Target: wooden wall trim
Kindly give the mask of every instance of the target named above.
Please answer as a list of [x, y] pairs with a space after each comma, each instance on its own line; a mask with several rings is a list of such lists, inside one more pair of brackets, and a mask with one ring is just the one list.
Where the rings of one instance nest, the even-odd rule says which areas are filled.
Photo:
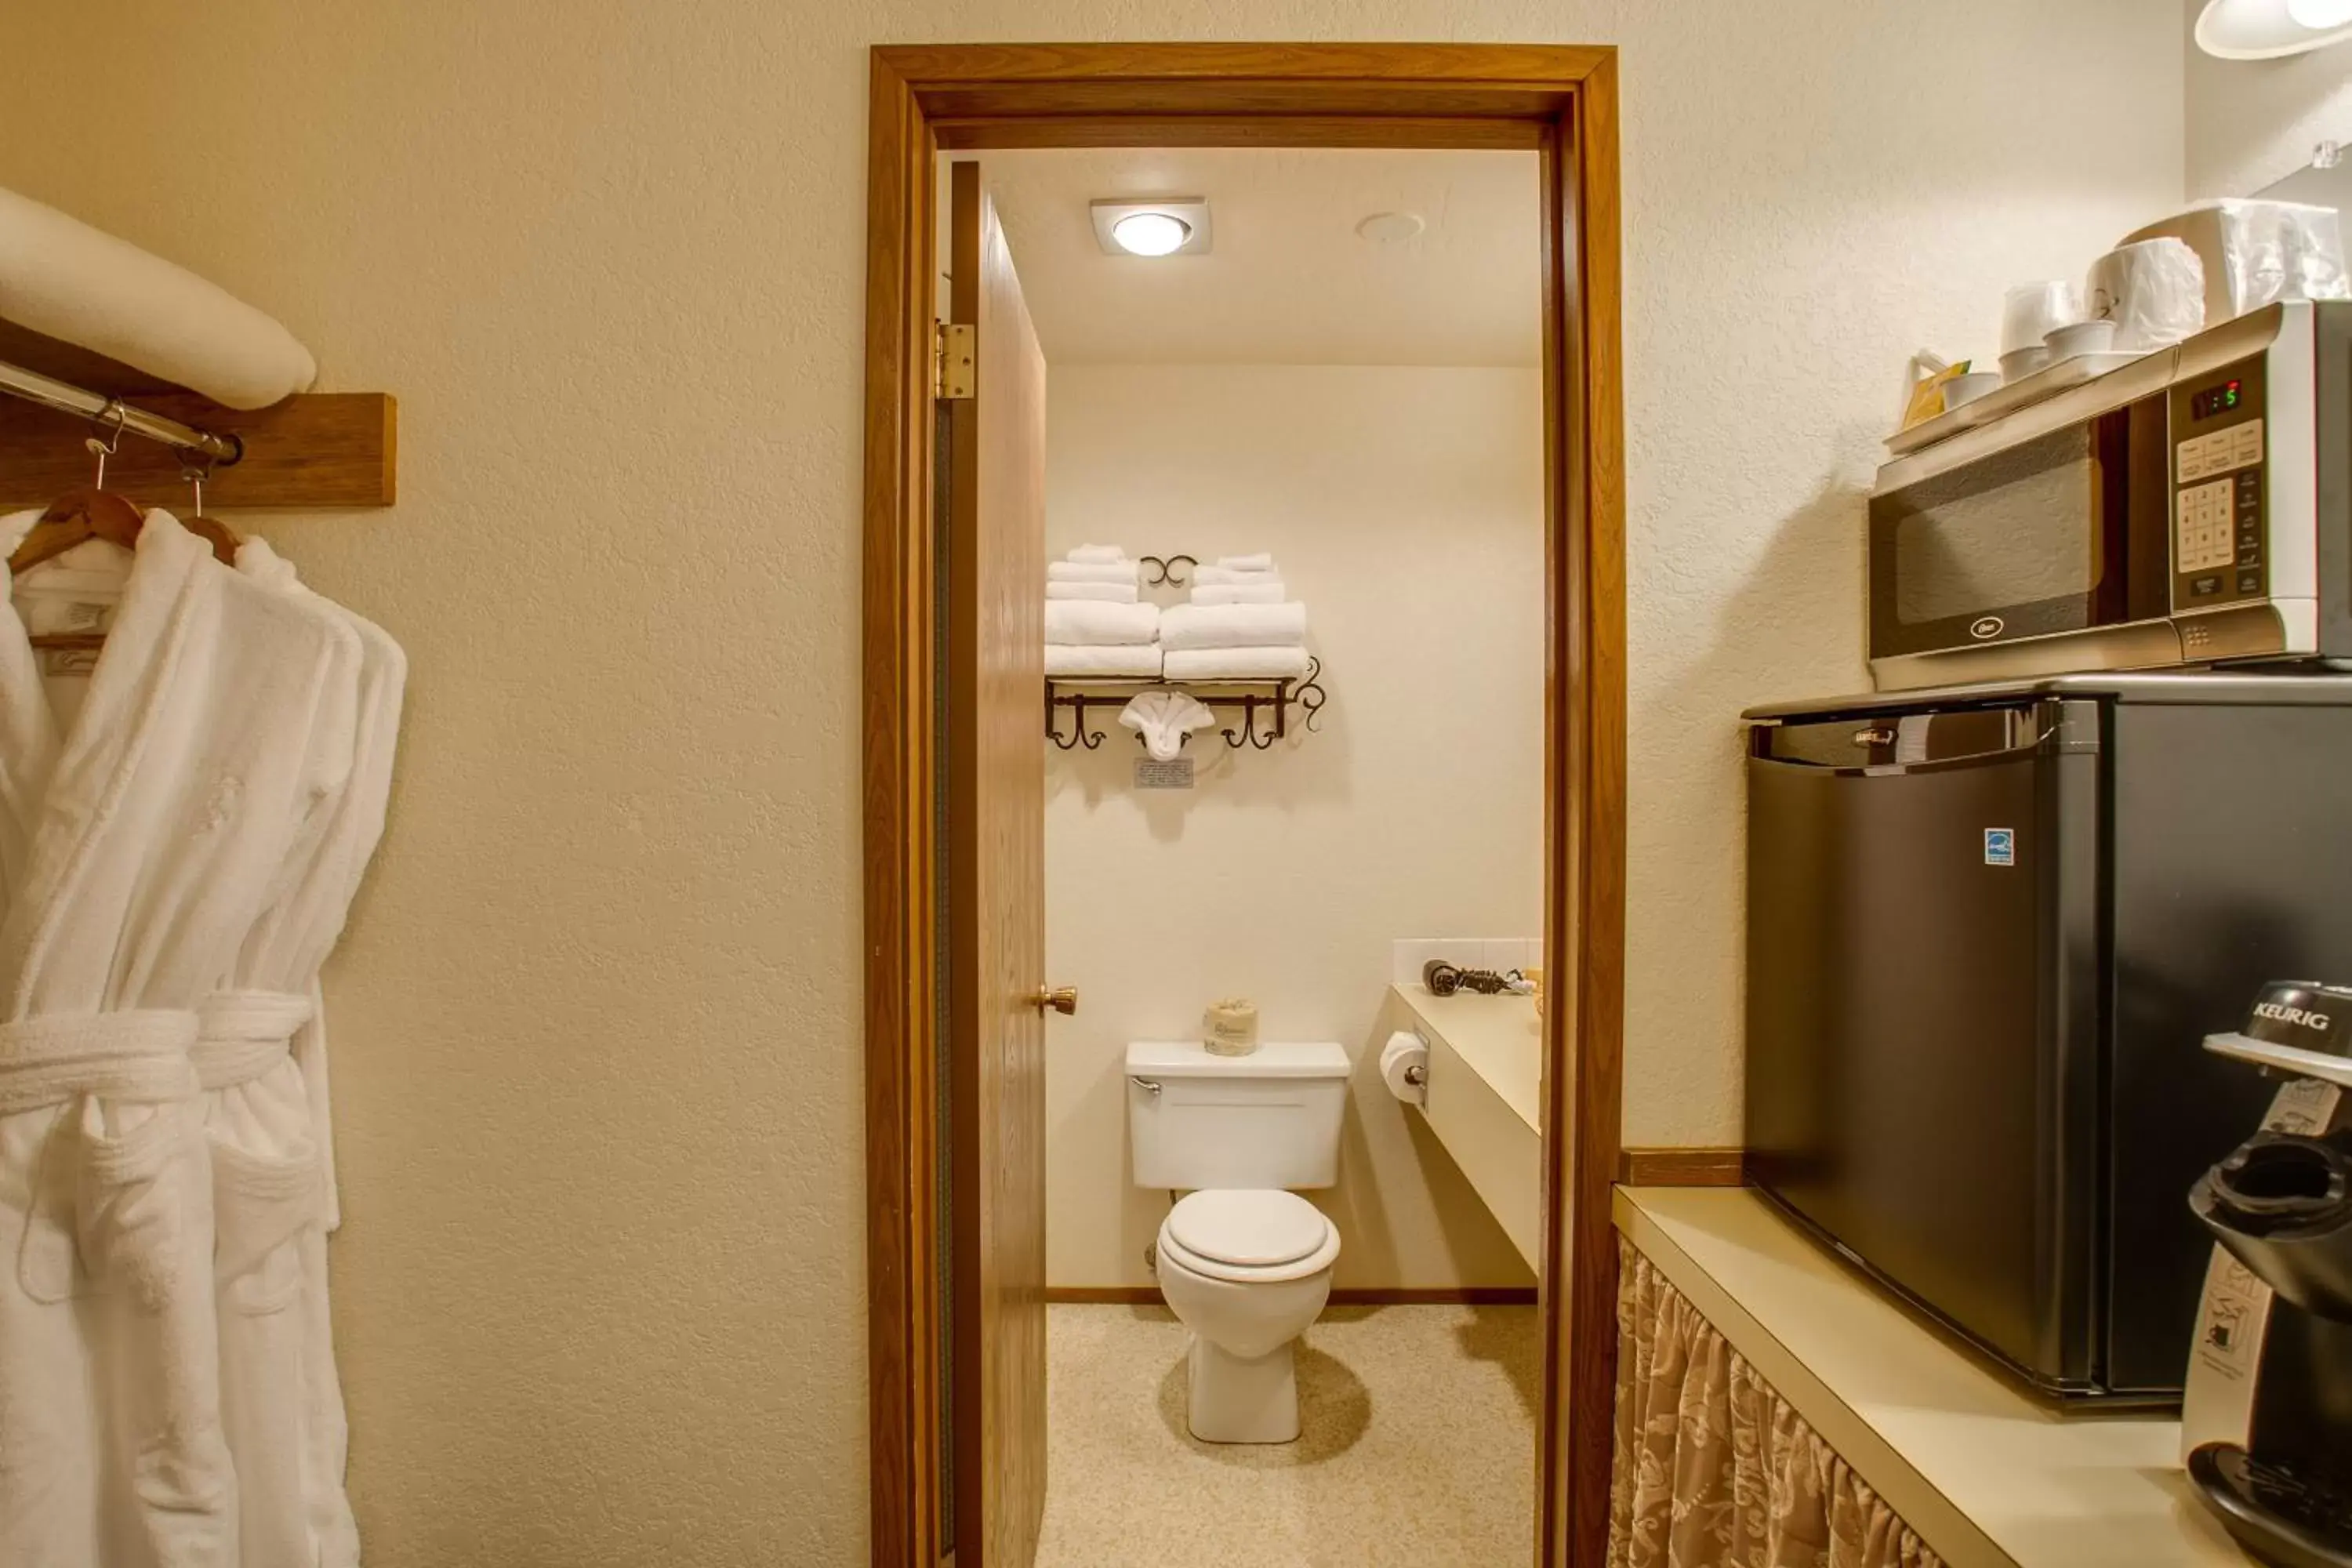
[[1613, 51], [1596, 61], [1556, 124], [1545, 153], [1547, 352], [1551, 529], [1548, 763], [1547, 963], [1570, 983], [1550, 1017], [1573, 1015], [1570, 1037], [1549, 1040], [1546, 1127], [1570, 1131], [1546, 1141], [1551, 1170], [1544, 1221], [1546, 1362], [1539, 1445], [1538, 1564], [1597, 1565], [1606, 1558], [1612, 1451], [1618, 1257], [1610, 1214], [1621, 1142], [1625, 869], [1625, 595], [1621, 227], [1616, 74]]
[[[1538, 1292], [1535, 1286], [1469, 1287], [1397, 1288], [1359, 1287], [1333, 1288], [1328, 1298], [1329, 1306], [1453, 1305], [1536, 1305]], [[1048, 1305], [1105, 1305], [1164, 1306], [1162, 1292], [1158, 1286], [1122, 1287], [1047, 1287], [1045, 1296]]]
[[1617, 88], [1613, 49], [1547, 45], [933, 45], [874, 51], [869, 233], [866, 528], [866, 986], [875, 1563], [933, 1568], [937, 1478], [936, 1254], [930, 1181], [932, 931], [929, 653], [934, 578], [919, 525], [928, 505], [928, 441], [913, 440], [908, 408], [929, 432], [928, 274], [933, 263], [929, 182], [941, 124], [958, 147], [1163, 145], [1537, 146], [1544, 158], [1546, 455], [1549, 483], [1547, 931], [1559, 996], [1546, 1030], [1548, 1146], [1544, 1394], [1536, 1557], [1539, 1568], [1583, 1568], [1604, 1559], [1612, 1456], [1616, 1260], [1609, 1199], [1619, 1168], [1624, 920], [1624, 518]]
[[897, 1568], [929, 1568], [940, 1560], [940, 1395], [938, 1350], [940, 1239], [935, 1212], [937, 1140], [934, 996], [939, 910], [934, 906], [933, 621], [929, 532], [933, 198], [928, 177], [935, 150], [913, 92], [878, 58], [871, 76], [866, 302], [863, 593], [864, 885], [871, 1562]]
[[1744, 1150], [1734, 1147], [1633, 1147], [1622, 1150], [1618, 1175], [1619, 1184], [1628, 1186], [1738, 1186], [1744, 1183]]

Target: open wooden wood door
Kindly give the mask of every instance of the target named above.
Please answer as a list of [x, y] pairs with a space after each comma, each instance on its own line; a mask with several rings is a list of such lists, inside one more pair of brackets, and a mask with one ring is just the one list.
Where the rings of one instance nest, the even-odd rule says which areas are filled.
[[1004, 237], [973, 163], [951, 168], [950, 321], [975, 329], [971, 395], [946, 402], [946, 504], [940, 510], [947, 596], [944, 699], [948, 868], [949, 1214], [952, 1237], [949, 1295], [953, 1530], [956, 1568], [1030, 1568], [1037, 1543], [1045, 1489], [1045, 1162], [1043, 824], [1043, 646], [1045, 367]]

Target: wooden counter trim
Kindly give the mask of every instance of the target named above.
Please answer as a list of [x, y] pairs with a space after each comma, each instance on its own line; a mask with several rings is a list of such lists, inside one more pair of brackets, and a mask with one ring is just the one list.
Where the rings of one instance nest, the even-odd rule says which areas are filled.
[[1617, 1180], [1622, 1186], [1736, 1186], [1743, 1184], [1744, 1151], [1740, 1148], [1706, 1147], [1628, 1147], [1621, 1151]]

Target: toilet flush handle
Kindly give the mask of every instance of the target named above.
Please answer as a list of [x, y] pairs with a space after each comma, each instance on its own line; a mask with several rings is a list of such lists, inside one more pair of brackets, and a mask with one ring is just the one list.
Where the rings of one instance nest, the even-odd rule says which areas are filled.
[[1064, 986], [1052, 988], [1042, 988], [1031, 996], [1031, 1003], [1041, 1014], [1050, 1009], [1066, 1016], [1074, 1015], [1077, 1006], [1077, 993], [1075, 987]]

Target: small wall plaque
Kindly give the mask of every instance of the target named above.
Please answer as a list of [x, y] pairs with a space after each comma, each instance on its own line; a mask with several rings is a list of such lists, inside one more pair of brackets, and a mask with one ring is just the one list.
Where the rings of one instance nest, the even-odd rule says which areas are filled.
[[1171, 789], [1189, 790], [1194, 787], [1194, 758], [1181, 755], [1173, 759], [1162, 761], [1148, 757], [1138, 757], [1134, 763], [1134, 786], [1138, 789]]

